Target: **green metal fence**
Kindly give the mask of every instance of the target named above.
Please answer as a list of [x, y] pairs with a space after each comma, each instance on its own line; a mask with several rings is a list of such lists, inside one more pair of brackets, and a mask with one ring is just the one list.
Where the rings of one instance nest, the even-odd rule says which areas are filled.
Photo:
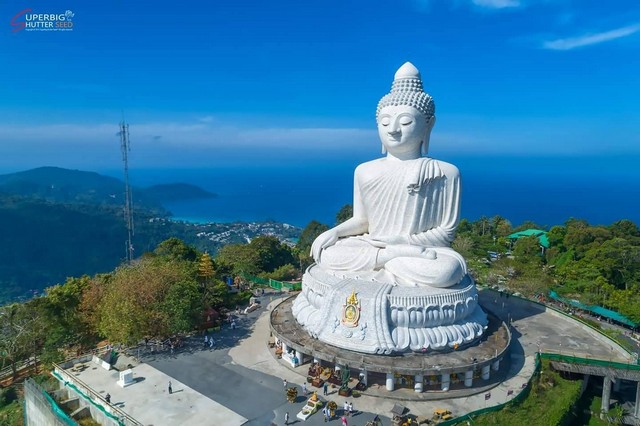
[[274, 289], [278, 290], [282, 290], [284, 287], [290, 291], [301, 291], [301, 283], [297, 283], [283, 282], [271, 279], [267, 279], [259, 277], [244, 273], [239, 275], [241, 275], [244, 279], [253, 283], [257, 285], [267, 286]]
[[560, 354], [543, 352], [539, 355], [544, 359], [561, 362], [588, 365], [635, 371], [640, 371], [640, 365], [616, 362], [598, 359], [592, 359]]

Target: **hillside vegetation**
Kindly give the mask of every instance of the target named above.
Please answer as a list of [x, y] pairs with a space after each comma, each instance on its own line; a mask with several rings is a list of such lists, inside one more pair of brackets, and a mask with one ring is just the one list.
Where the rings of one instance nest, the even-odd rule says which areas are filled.
[[[0, 176], [0, 304], [13, 300], [32, 296], [51, 285], [65, 281], [67, 277], [112, 271], [125, 257], [127, 233], [123, 216], [123, 198], [124, 182], [95, 173], [49, 167], [43, 167], [23, 172]], [[225, 244], [242, 242], [264, 233], [281, 234], [283, 238], [296, 238], [299, 231], [296, 227], [285, 228], [277, 224], [250, 227], [242, 224], [212, 224], [194, 225], [168, 220], [168, 212], [162, 207], [161, 202], [194, 197], [211, 197], [216, 195], [191, 185], [179, 184], [153, 186], [149, 191], [134, 188], [134, 232], [133, 243], [135, 257], [154, 249], [159, 243], [171, 237], [178, 237], [199, 249], [214, 254]]]

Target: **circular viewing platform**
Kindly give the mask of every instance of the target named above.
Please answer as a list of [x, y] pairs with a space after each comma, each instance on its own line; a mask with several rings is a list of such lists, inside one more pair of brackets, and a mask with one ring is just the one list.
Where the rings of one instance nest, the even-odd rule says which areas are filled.
[[448, 351], [427, 351], [423, 353], [401, 353], [389, 355], [366, 354], [329, 345], [312, 337], [298, 324], [293, 315], [291, 309], [295, 296], [291, 296], [277, 305], [270, 314], [270, 327], [274, 336], [288, 348], [317, 359], [339, 365], [347, 365], [352, 368], [366, 368], [367, 372], [390, 373], [409, 375], [436, 375], [465, 373], [469, 371], [488, 371], [489, 366], [496, 370], [499, 362], [504, 356], [510, 343], [511, 335], [507, 325], [489, 311], [487, 311], [489, 321], [488, 326], [481, 339], [471, 345]]

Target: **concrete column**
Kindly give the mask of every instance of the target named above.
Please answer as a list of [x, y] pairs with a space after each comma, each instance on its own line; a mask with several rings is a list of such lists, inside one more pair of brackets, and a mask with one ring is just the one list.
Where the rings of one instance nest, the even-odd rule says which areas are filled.
[[493, 371], [497, 371], [499, 370], [500, 360], [496, 360], [491, 364], [491, 368]]
[[585, 374], [583, 378], [583, 380], [581, 388], [581, 395], [585, 392], [588, 386], [589, 378], [590, 380], [590, 375], [586, 374]]
[[386, 389], [389, 391], [393, 391], [395, 387], [395, 381], [394, 374], [392, 373], [387, 373], [386, 376]]
[[448, 391], [450, 386], [450, 374], [446, 373], [443, 373], [441, 376], [441, 390], [444, 391]]
[[465, 372], [465, 377], [464, 384], [466, 387], [470, 387], [472, 386], [473, 376], [473, 370], [469, 370]]
[[417, 393], [422, 393], [423, 391], [423, 383], [424, 379], [423, 375], [419, 374], [418, 374], [414, 376], [414, 391]]
[[634, 417], [639, 418], [640, 418], [640, 380], [638, 383], [637, 381], [636, 396], [636, 400], [635, 404]]
[[304, 355], [301, 351], [297, 350], [296, 349], [295, 355], [298, 360], [299, 365], [303, 364], [303, 359]]
[[621, 379], [619, 378], [615, 378], [613, 384], [613, 391], [616, 392], [620, 392], [621, 383]]
[[362, 368], [360, 372], [359, 377], [363, 384], [365, 384], [367, 387], [368, 385], [368, 374], [366, 368]]
[[483, 365], [481, 372], [482, 376], [481, 376], [483, 380], [489, 380], [490, 376], [490, 365], [485, 365], [484, 367]]
[[605, 376], [603, 379], [603, 391], [602, 396], [601, 415], [601, 419], [603, 419], [605, 414], [609, 412], [612, 381], [609, 377]]

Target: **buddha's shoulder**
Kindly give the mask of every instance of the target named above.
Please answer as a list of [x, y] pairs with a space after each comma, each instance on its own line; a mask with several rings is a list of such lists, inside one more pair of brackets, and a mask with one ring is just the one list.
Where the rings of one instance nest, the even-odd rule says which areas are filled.
[[374, 171], [381, 169], [384, 165], [385, 158], [381, 158], [359, 164], [355, 170], [355, 175], [360, 175], [364, 174], [367, 175]]
[[455, 165], [439, 160], [432, 159], [430, 160], [436, 163], [446, 176], [452, 178], [452, 177], [456, 177], [460, 175], [459, 169]]
[[[355, 168], [355, 176], [366, 179], [369, 178], [374, 177], [387, 170], [397, 168], [397, 163], [390, 164], [387, 158], [381, 158], [362, 163]], [[439, 160], [424, 157], [419, 159], [408, 161], [419, 161], [425, 164], [432, 162], [436, 164], [444, 174], [446, 176], [450, 178], [454, 178], [459, 176], [459, 170], [455, 165]]]

